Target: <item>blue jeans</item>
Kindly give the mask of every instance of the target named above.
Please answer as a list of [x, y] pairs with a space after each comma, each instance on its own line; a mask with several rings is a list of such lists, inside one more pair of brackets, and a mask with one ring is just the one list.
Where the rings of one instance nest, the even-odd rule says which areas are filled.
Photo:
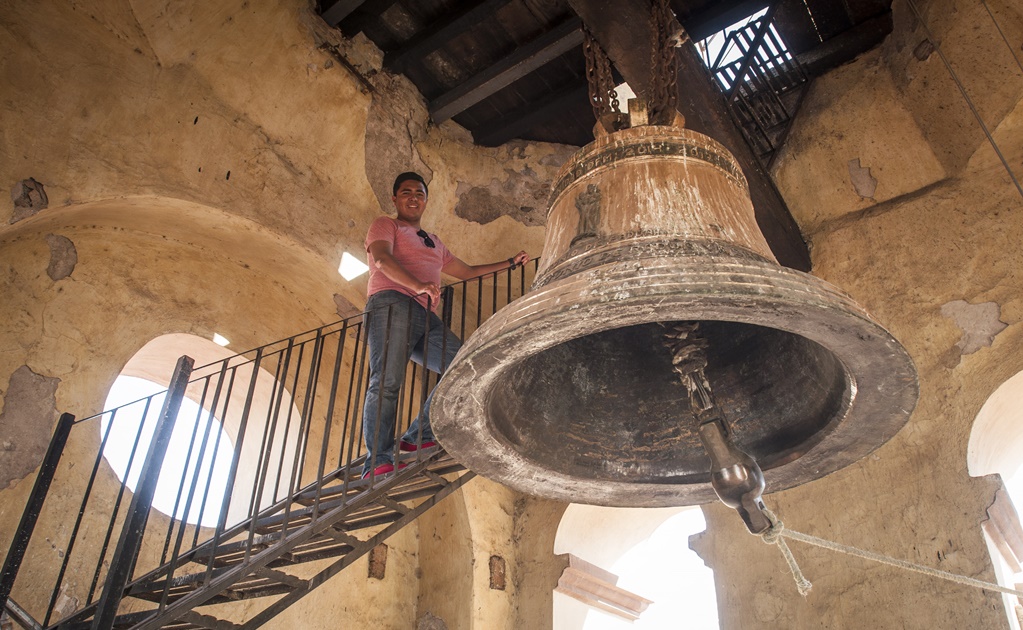
[[[461, 346], [461, 341], [447, 328], [436, 314], [431, 313], [407, 295], [396, 291], [382, 291], [371, 296], [367, 303], [365, 322], [369, 356], [369, 378], [363, 412], [363, 433], [367, 451], [365, 470], [370, 470], [385, 463], [393, 463], [397, 406], [409, 359], [439, 374], [449, 365]], [[419, 414], [400, 439], [413, 444], [435, 440], [428, 419], [433, 394], [432, 390]]]

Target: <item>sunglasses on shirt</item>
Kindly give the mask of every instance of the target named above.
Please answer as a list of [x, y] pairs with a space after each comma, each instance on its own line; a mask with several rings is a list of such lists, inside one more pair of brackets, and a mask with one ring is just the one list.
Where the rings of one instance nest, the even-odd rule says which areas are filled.
[[425, 245], [429, 248], [435, 248], [435, 244], [426, 231], [421, 229], [417, 231], [417, 235], [423, 239]]

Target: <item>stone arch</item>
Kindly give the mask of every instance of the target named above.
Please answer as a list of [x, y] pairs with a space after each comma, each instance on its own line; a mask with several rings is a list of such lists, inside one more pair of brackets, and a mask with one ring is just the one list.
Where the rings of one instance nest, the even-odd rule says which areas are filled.
[[[338, 319], [332, 294], [339, 289], [336, 263], [263, 226], [213, 207], [166, 197], [128, 197], [48, 208], [5, 229], [0, 236], [0, 248], [11, 263], [0, 279], [0, 321], [7, 322], [5, 339], [11, 351], [0, 355], [0, 382], [24, 365], [47, 378], [60, 379], [55, 392], [55, 409], [83, 419], [101, 411], [109, 387], [143, 342], [173, 332], [207, 338], [217, 331], [232, 340], [232, 349], [246, 349]], [[62, 235], [74, 244], [77, 260], [70, 273], [56, 280], [46, 273], [51, 254], [46, 235]], [[72, 436], [63, 460], [87, 471], [99, 452], [99, 431], [84, 430], [82, 438]], [[25, 602], [48, 596], [45, 584], [59, 567], [39, 556], [39, 562], [23, 565], [21, 574], [30, 591], [39, 591]], [[69, 567], [67, 579], [75, 584], [66, 595], [84, 602], [93, 569]], [[98, 502], [112, 502], [120, 483], [110, 470], [102, 471], [93, 491]], [[0, 500], [24, 506], [32, 477], [0, 493]], [[0, 531], [13, 532], [22, 513], [12, 509], [0, 516]], [[40, 540], [62, 541], [67, 534], [43, 524], [35, 533]], [[58, 494], [54, 495], [68, 513], [77, 513], [81, 499]], [[50, 436], [53, 418], [40, 418], [33, 430]], [[98, 517], [82, 527], [103, 532], [107, 525]]]
[[[683, 614], [694, 627], [717, 627], [716, 608], [712, 573], [695, 553], [688, 549], [688, 537], [704, 529], [706, 525], [699, 507], [653, 508], [616, 508], [571, 504], [559, 524], [554, 553], [570, 554], [619, 578], [616, 585], [639, 596], [652, 599], [655, 606], [661, 600], [658, 611], [648, 610], [634, 622], [611, 616], [561, 593], [555, 593], [554, 610], [554, 626], [560, 630], [580, 630], [596, 628], [663, 627], [665, 620], [680, 619]], [[679, 573], [707, 572], [698, 581], [706, 589], [688, 601], [680, 595], [685, 586], [678, 582], [680, 575], [671, 575], [670, 568]], [[665, 597], [651, 591], [653, 583], [669, 583], [672, 596]], [[702, 620], [696, 608], [701, 605], [714, 606]], [[650, 613], [657, 613], [657, 619], [652, 618]]]
[[[240, 444], [238, 472], [234, 487], [226, 490], [231, 496], [227, 526], [245, 519], [259, 470], [262, 449], [269, 448], [267, 477], [288, 479], [293, 470], [295, 452], [299, 438], [299, 420], [301, 414], [285, 384], [277, 383], [273, 375], [261, 366], [255, 378], [249, 417], [256, 419], [267, 418], [276, 394], [280, 389], [282, 407], [291, 407], [290, 417], [294, 418], [287, 435], [282, 431], [275, 433], [273, 443], [268, 445], [262, 443], [263, 425], [259, 422], [248, 422], [243, 436], [241, 429], [241, 418], [248, 392], [247, 388], [230, 388], [229, 398], [223, 406], [229, 410], [226, 416], [217, 418], [221, 428], [228, 437], [231, 445]], [[170, 383], [177, 358], [185, 354], [195, 360], [196, 367], [217, 363], [233, 357], [234, 353], [208, 339], [185, 333], [169, 333], [152, 339], [141, 347], [128, 361], [119, 376], [138, 377], [164, 387]], [[195, 382], [186, 392], [186, 396], [198, 405], [203, 405], [203, 388]], [[272, 496], [273, 484], [268, 484], [259, 501], [261, 508], [272, 504], [277, 497]], [[238, 368], [239, 382], [248, 383], [252, 378], [252, 364]], [[220, 502], [219, 498], [210, 506], [219, 511]], [[234, 459], [233, 445], [227, 453], [228, 459]], [[169, 515], [167, 509], [159, 508], [163, 512]]]
[[[1020, 524], [1017, 506], [1023, 505], [1023, 480], [1019, 477], [1023, 468], [1023, 372], [1019, 372], [1003, 382], [986, 400], [977, 415], [972, 427], [967, 447], [967, 465], [970, 476], [998, 475], [1002, 483], [987, 511], [982, 527], [998, 582], [1011, 588], [1019, 583], [1023, 558], [1023, 528]], [[1003, 594], [1002, 599], [1007, 615], [1010, 629], [1020, 630], [1020, 615], [1023, 611], [1016, 598]]]
[[1010, 478], [1023, 463], [1023, 372], [1019, 372], [1002, 383], [985, 402], [975, 419], [970, 435], [967, 452], [968, 469], [971, 476], [979, 476], [998, 473], [1004, 478]]

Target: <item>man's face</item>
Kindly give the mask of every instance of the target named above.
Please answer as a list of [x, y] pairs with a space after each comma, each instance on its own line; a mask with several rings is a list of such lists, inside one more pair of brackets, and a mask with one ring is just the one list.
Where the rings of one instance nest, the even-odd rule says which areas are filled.
[[392, 197], [399, 219], [412, 223], [417, 223], [424, 213], [427, 205], [427, 195], [425, 187], [422, 183], [414, 180], [404, 180], [399, 186], [396, 194]]

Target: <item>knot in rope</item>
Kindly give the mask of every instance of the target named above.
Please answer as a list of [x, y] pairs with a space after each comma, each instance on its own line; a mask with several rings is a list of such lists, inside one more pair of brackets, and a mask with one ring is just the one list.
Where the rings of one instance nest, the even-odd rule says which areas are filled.
[[803, 574], [783, 537], [785, 533], [784, 523], [777, 518], [773, 512], [765, 508], [765, 513], [773, 525], [767, 530], [759, 535], [766, 544], [773, 544], [777, 546], [785, 559], [796, 583], [798, 592], [805, 598], [812, 589], [812, 584]]
[[760, 535], [764, 542], [768, 544], [780, 544], [782, 535], [783, 535], [784, 525], [782, 521], [776, 519], [773, 513], [768, 512], [770, 520], [772, 521], [772, 526]]

